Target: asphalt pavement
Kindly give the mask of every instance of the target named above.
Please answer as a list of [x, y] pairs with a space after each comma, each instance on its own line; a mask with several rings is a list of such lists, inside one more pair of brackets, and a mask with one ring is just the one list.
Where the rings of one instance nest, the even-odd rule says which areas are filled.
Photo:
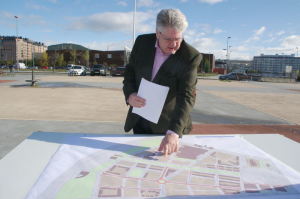
[[[25, 81], [31, 78], [31, 73], [25, 74], [16, 73], [11, 75], [0, 76], [0, 137], [0, 160], [31, 134], [38, 131], [47, 132], [79, 133], [118, 134], [125, 134], [123, 127], [128, 107], [125, 102], [122, 92], [122, 77], [102, 77], [96, 76], [70, 77], [65, 74], [50, 73], [34, 74], [40, 81], [37, 87], [32, 87]], [[197, 86], [197, 98], [195, 106], [192, 112], [192, 119], [194, 125], [208, 124], [217, 125], [221, 124], [236, 125], [246, 124], [253, 125], [300, 125], [300, 114], [299, 103], [300, 91], [300, 83], [275, 83], [244, 81], [240, 82], [232, 81], [220, 81], [215, 78], [199, 79]]]

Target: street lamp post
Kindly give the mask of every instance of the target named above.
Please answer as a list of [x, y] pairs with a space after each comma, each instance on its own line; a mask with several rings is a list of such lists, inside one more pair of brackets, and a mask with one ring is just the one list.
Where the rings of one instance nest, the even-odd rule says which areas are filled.
[[133, 47], [135, 39], [135, 31], [136, 33], [135, 27], [135, 23], [136, 19], [135, 21], [136, 15], [136, 0], [134, 0], [134, 5], [133, 20], [133, 36], [132, 47]]
[[229, 66], [228, 67], [229, 63], [229, 39], [232, 37], [228, 36], [227, 39], [226, 55], [226, 74], [228, 72]]
[[230, 58], [232, 50], [231, 52], [231, 50], [232, 46], [230, 44], [228, 47], [228, 70], [232, 69], [230, 68], [231, 64]]
[[35, 48], [33, 45], [32, 56], [32, 86], [36, 85], [35, 84], [34, 81], [35, 81], [34, 70], [34, 64], [35, 66], [34, 59], [34, 53], [35, 49], [33, 48]]
[[14, 17], [16, 20], [16, 65], [17, 69], [19, 69], [19, 65], [18, 52], [18, 16], [14, 16]]

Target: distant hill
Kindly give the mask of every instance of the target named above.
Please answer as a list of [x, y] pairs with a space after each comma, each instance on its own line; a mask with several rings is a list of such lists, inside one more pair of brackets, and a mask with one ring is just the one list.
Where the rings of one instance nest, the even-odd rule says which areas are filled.
[[83, 46], [77, 44], [67, 43], [62, 43], [64, 44], [60, 44], [52, 45], [48, 46], [48, 49], [49, 51], [54, 50], [82, 50], [80, 51], [91, 50]]

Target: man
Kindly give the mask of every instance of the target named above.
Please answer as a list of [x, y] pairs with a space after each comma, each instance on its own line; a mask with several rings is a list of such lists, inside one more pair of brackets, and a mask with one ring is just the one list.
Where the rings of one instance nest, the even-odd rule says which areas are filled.
[[[156, 34], [148, 34], [137, 37], [130, 58], [129, 63], [126, 67], [123, 84], [123, 90], [126, 102], [130, 107], [126, 120], [124, 129], [127, 132], [133, 129], [134, 134], [161, 134], [165, 135], [159, 147], [159, 151], [163, 151], [165, 155], [178, 151], [179, 143], [179, 137], [190, 132], [192, 126], [191, 122], [190, 113], [195, 102], [197, 77], [197, 68], [200, 64], [202, 57], [198, 51], [186, 43], [183, 39], [183, 34], [188, 24], [184, 15], [178, 9], [163, 9], [157, 14], [156, 29]], [[157, 124], [151, 122], [131, 112], [133, 107], [143, 107], [148, 102], [144, 99], [136, 95], [142, 78], [157, 84], [169, 87], [169, 91], [159, 120]]]

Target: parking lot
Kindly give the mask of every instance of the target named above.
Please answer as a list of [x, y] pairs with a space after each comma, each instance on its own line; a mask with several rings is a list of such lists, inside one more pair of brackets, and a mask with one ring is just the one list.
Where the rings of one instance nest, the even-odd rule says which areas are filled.
[[[36, 74], [36, 78], [40, 79], [39, 86], [32, 87], [24, 81], [31, 78], [31, 74], [17, 74], [10, 76], [0, 76], [0, 90], [1, 94], [0, 103], [0, 124], [1, 128], [0, 159], [4, 156], [21, 142], [34, 132], [40, 131], [49, 132], [94, 133], [109, 133], [124, 134], [123, 126], [128, 107], [125, 102], [122, 90], [122, 77], [100, 76], [68, 76], [64, 74], [53, 73], [49, 74]], [[195, 126], [216, 125], [300, 125], [300, 83], [275, 83], [244, 81], [221, 81], [213, 79], [199, 79], [197, 86], [197, 99], [192, 114], [193, 123]]]

